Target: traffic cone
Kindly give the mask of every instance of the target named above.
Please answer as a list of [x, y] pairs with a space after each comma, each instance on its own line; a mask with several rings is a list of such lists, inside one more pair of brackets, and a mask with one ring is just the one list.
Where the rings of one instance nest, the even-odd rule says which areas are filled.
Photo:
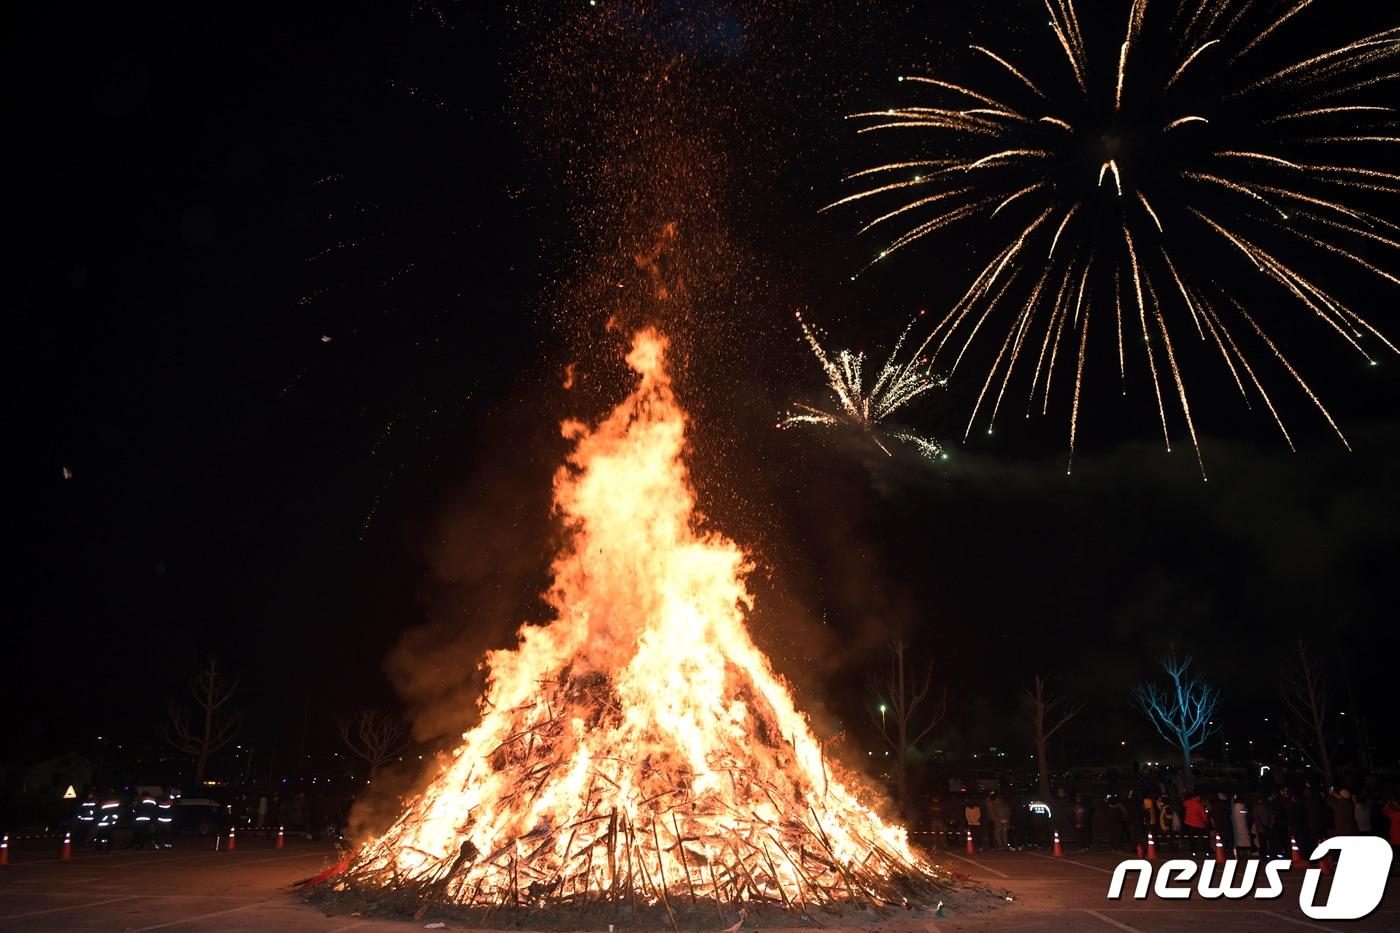
[[1308, 863], [1301, 855], [1296, 838], [1290, 836], [1291, 854], [1290, 868], [1295, 869], [1307, 869]]
[[60, 857], [61, 860], [70, 860], [72, 856], [72, 852], [71, 831], [67, 831], [65, 835]]
[[1063, 854], [1062, 846], [1058, 831], [1055, 831], [1053, 835], [1053, 846], [1052, 853], [1053, 857], [1063, 857], [1064, 853]]
[[284, 826], [280, 826], [277, 834], [274, 848], [279, 849], [284, 848]]
[[1334, 872], [1334, 867], [1330, 853], [1322, 858], [1319, 863], [1319, 867], [1324, 875], [1332, 875]]
[[0, 839], [0, 865], [7, 865], [9, 862], [9, 834], [4, 834]]
[[226, 851], [232, 852], [236, 850], [236, 829], [231, 826], [229, 832], [227, 840]]
[[1144, 849], [1142, 843], [1138, 842], [1135, 847], [1135, 852], [1136, 858], [1141, 859], [1144, 857]]
[[1215, 861], [1218, 863], [1224, 863], [1226, 860], [1222, 839], [1218, 833], [1213, 833], [1214, 848], [1215, 854]]
[[1157, 850], [1155, 840], [1153, 833], [1149, 831], [1148, 835], [1147, 850], [1147, 859], [1152, 862], [1158, 858]]
[[970, 829], [966, 832], [966, 852], [970, 855], [975, 854], [975, 847], [972, 833]]

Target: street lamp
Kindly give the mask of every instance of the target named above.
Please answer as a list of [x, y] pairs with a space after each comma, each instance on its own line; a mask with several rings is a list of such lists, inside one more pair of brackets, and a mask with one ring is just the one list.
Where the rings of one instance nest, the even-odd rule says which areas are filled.
[[886, 711], [887, 709], [886, 704], [882, 703], [879, 706], [879, 710], [881, 715], [882, 731], [884, 731], [886, 722]]

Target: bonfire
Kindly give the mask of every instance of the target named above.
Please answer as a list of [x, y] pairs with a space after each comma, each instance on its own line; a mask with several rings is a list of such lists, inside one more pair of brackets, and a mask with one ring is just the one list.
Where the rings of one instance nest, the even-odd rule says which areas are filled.
[[794, 698], [746, 630], [748, 557], [731, 539], [700, 527], [684, 460], [686, 418], [673, 393], [665, 362], [666, 340], [652, 329], [638, 332], [626, 361], [641, 376], [638, 387], [598, 425], [563, 424], [574, 450], [554, 477], [554, 502], [569, 541], [554, 562], [548, 600], [556, 616], [549, 624], [521, 626], [516, 648], [489, 653], [480, 720], [388, 831], [360, 845], [341, 878], [350, 892], [417, 911], [447, 905], [495, 911], [559, 912], [577, 917], [640, 918], [649, 911], [672, 926], [699, 913], [778, 908], [809, 917], [824, 910], [934, 907], [946, 896], [954, 878], [912, 849], [904, 829], [884, 819], [856, 794], [857, 779], [828, 759]]

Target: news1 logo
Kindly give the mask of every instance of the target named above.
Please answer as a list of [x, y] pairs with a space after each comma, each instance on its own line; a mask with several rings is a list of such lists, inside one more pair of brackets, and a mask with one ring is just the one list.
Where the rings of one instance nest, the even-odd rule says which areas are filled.
[[[1141, 858], [1122, 861], [1113, 872], [1107, 896], [1111, 901], [1121, 898], [1129, 872], [1137, 872], [1132, 898], [1145, 899], [1150, 886], [1153, 894], [1162, 899], [1189, 899], [1194, 892], [1205, 899], [1276, 898], [1283, 894], [1282, 873], [1290, 869], [1290, 860], [1227, 860], [1219, 864], [1220, 878], [1214, 877], [1217, 863], [1208, 859], [1200, 863], [1184, 859], [1167, 860], [1158, 866]], [[1314, 862], [1337, 852], [1337, 863], [1325, 904], [1316, 903], [1321, 868], [1307, 867], [1299, 895], [1299, 907], [1307, 917], [1317, 920], [1354, 920], [1364, 918], [1379, 905], [1384, 895], [1392, 860], [1391, 846], [1384, 838], [1364, 836], [1337, 836], [1317, 844], [1310, 857]], [[1262, 865], [1263, 885], [1256, 887]]]

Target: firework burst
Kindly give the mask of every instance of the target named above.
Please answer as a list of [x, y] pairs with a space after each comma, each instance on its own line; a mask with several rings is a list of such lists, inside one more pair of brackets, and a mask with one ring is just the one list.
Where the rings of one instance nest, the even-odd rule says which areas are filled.
[[841, 350], [832, 355], [822, 345], [819, 334], [798, 312], [797, 319], [804, 337], [823, 369], [837, 412], [799, 403], [778, 424], [782, 428], [810, 425], [825, 427], [858, 426], [884, 453], [893, 456], [886, 440], [909, 444], [925, 457], [935, 459], [945, 455], [941, 446], [933, 439], [885, 421], [894, 413], [931, 390], [946, 385], [946, 380], [933, 375], [927, 362], [915, 354], [907, 360], [900, 360], [900, 352], [915, 322], [910, 323], [900, 335], [888, 359], [867, 388], [864, 373], [865, 355], [863, 351]]
[[1320, 284], [1319, 265], [1343, 266], [1396, 286], [1400, 279], [1383, 267], [1400, 245], [1392, 219], [1400, 176], [1391, 170], [1396, 121], [1388, 90], [1399, 76], [1400, 26], [1293, 61], [1271, 61], [1269, 53], [1311, 0], [1272, 4], [1215, 0], [1151, 3], [1132, 0], [1124, 17], [1082, 23], [1073, 0], [1045, 0], [1057, 66], [1037, 70], [983, 46], [970, 46], [980, 78], [901, 77], [899, 81], [930, 93], [927, 103], [851, 115], [867, 134], [929, 133], [938, 157], [889, 161], [850, 175], [861, 189], [831, 205], [883, 205], [861, 230], [893, 231], [874, 262], [947, 228], [974, 222], [987, 226], [1001, 245], [984, 256], [970, 286], [914, 353], [950, 356], [950, 378], [980, 331], [1001, 341], [966, 425], [964, 439], [983, 415], [989, 432], [1006, 401], [1013, 374], [1030, 374], [1025, 413], [1047, 412], [1055, 373], [1070, 369], [1069, 465], [1073, 464], [1090, 328], [1115, 350], [1125, 394], [1130, 359], [1144, 359], [1168, 451], [1172, 448], [1169, 421], [1179, 412], [1205, 475], [1183, 369], [1183, 343], [1198, 342], [1219, 359], [1246, 402], [1262, 400], [1290, 447], [1294, 445], [1254, 357], [1271, 358], [1309, 398], [1346, 445], [1342, 430], [1270, 332], [1266, 301], [1318, 319], [1373, 366], [1375, 345], [1400, 350], [1360, 313]]

